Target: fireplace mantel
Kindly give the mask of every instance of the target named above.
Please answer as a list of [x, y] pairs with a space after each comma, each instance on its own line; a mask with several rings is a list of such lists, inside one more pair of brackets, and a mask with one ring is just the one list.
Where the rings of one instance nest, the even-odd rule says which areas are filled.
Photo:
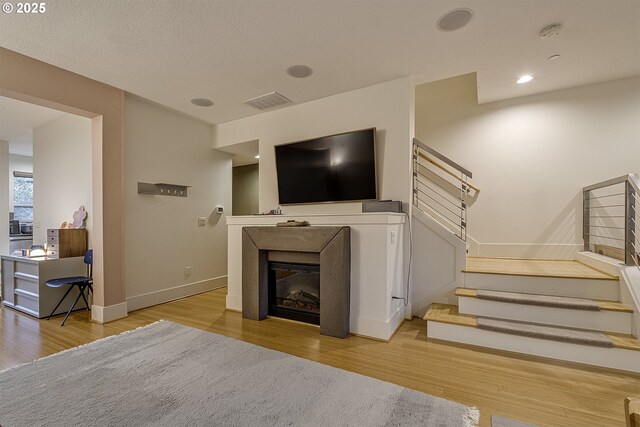
[[243, 311], [242, 280], [242, 236], [244, 227], [275, 227], [276, 223], [291, 220], [308, 221], [312, 227], [332, 227], [349, 226], [351, 241], [350, 306], [350, 333], [385, 340], [389, 340], [406, 315], [402, 300], [391, 298], [395, 296], [403, 297], [406, 289], [406, 270], [403, 254], [406, 243], [405, 215], [394, 213], [352, 213], [354, 214], [302, 215], [277, 215], [232, 216], [226, 218], [228, 229], [228, 290], [226, 300], [227, 310]]
[[349, 333], [350, 287], [350, 227], [242, 227], [242, 312], [244, 319], [261, 320], [267, 317], [268, 305], [268, 279], [267, 274], [269, 253], [274, 251], [292, 253], [310, 253], [319, 254], [320, 276], [320, 334], [341, 338], [346, 337]]

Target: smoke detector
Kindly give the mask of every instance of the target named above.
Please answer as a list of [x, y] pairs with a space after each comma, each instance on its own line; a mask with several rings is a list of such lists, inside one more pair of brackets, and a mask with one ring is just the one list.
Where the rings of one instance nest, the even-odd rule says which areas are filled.
[[563, 26], [560, 24], [552, 24], [542, 29], [539, 34], [541, 39], [550, 39], [555, 37], [559, 35]]
[[253, 98], [243, 101], [243, 103], [258, 109], [263, 110], [272, 108], [283, 105], [292, 103], [292, 101], [283, 95], [275, 91], [270, 93]]

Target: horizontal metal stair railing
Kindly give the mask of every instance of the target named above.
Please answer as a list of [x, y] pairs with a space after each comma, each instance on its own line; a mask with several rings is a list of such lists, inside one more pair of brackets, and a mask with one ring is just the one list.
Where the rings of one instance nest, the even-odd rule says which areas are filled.
[[640, 180], [637, 174], [628, 174], [591, 185], [583, 188], [583, 235], [585, 251], [596, 252], [596, 246], [600, 246], [624, 253], [624, 261], [627, 266], [636, 266], [640, 269], [640, 221], [639, 217], [640, 207]]
[[429, 215], [465, 242], [467, 238], [467, 219], [468, 201], [471, 194], [474, 199], [481, 190], [469, 182], [473, 173], [437, 151], [414, 138], [413, 143], [413, 207]]

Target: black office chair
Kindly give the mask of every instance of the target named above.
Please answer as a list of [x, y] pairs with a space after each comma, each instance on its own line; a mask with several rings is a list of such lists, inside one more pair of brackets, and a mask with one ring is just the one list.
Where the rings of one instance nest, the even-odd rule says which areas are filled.
[[53, 310], [47, 319], [49, 320], [71, 291], [73, 289], [77, 286], [79, 290], [79, 294], [75, 301], [67, 313], [61, 325], [63, 326], [70, 314], [72, 312], [80, 298], [82, 297], [88, 310], [91, 310], [87, 299], [84, 294], [86, 289], [93, 293], [92, 285], [93, 281], [92, 276], [92, 270], [93, 250], [88, 250], [84, 257], [84, 262], [87, 266], [87, 276], [78, 276], [52, 279], [45, 282], [47, 286], [56, 288], [67, 285], [71, 285], [69, 288]]

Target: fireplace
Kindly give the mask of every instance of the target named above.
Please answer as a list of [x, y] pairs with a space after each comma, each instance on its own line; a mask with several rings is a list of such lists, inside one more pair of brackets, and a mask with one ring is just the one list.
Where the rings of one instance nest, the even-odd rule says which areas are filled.
[[349, 334], [350, 306], [350, 228], [344, 226], [266, 227], [242, 227], [242, 316], [247, 319], [261, 320], [269, 316], [286, 317], [320, 325], [320, 334], [343, 338]]
[[305, 264], [274, 262], [269, 262], [268, 293], [269, 304], [268, 309], [268, 315], [320, 325], [320, 266], [316, 264]]

